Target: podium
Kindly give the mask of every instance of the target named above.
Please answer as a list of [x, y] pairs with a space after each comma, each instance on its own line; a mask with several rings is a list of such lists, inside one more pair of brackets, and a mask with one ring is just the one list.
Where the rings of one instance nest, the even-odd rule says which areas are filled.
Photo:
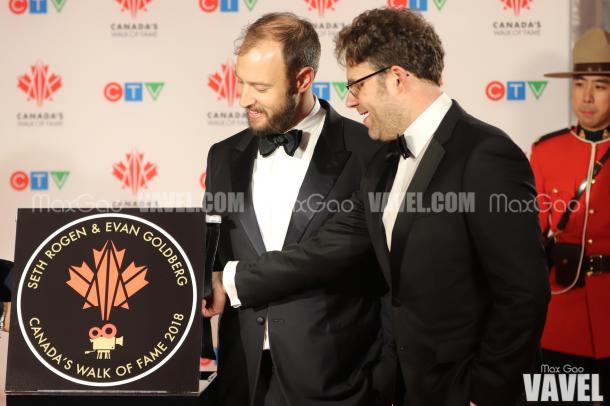
[[[11, 321], [6, 386], [7, 395], [41, 395], [46, 405], [54, 400], [94, 403], [109, 401], [108, 396], [146, 396], [143, 402], [157, 404], [153, 397], [173, 396], [172, 404], [180, 398], [194, 405], [200, 392], [199, 356], [202, 344], [201, 301], [204, 283], [209, 284], [209, 278], [204, 278], [206, 221], [204, 212], [194, 209], [128, 209], [108, 211], [49, 211], [20, 209], [18, 213]], [[9, 404], [30, 403], [38, 397], [9, 396]]]

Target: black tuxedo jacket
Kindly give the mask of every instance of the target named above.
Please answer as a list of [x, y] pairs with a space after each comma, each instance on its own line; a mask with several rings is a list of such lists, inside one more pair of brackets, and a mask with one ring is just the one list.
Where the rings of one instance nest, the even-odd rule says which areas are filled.
[[[237, 291], [244, 306], [257, 306], [304, 288], [311, 289], [350, 273], [372, 243], [383, 274], [391, 289], [395, 340], [405, 389], [404, 404], [411, 406], [467, 405], [470, 400], [481, 406], [514, 405], [523, 388], [522, 373], [529, 373], [534, 362], [550, 296], [544, 254], [536, 212], [518, 209], [535, 199], [534, 179], [527, 159], [519, 148], [501, 131], [468, 115], [454, 102], [433, 137], [407, 190], [424, 210], [415, 210], [408, 206], [397, 217], [392, 236], [391, 253], [387, 248], [382, 213], [378, 206], [378, 193], [390, 191], [398, 160], [389, 144], [377, 153], [353, 200], [354, 211], [337, 214], [323, 226], [315, 236], [300, 244], [287, 247], [282, 253], [270, 252], [255, 261], [239, 262], [236, 280]], [[450, 207], [438, 212], [425, 210], [439, 192], [448, 197], [451, 193], [472, 192], [474, 205], [466, 203], [466, 212], [452, 211]]]
[[[272, 358], [284, 395], [291, 406], [339, 405], [344, 406], [374, 406], [378, 391], [390, 396], [397, 364], [392, 339], [388, 288], [379, 272], [372, 246], [368, 244], [362, 262], [353, 267], [353, 274], [337, 279], [332, 284], [285, 297], [257, 307], [234, 309], [228, 303], [220, 318], [218, 376], [214, 383], [218, 404], [242, 406], [252, 404], [260, 369], [265, 323], [267, 319]], [[335, 202], [348, 201], [357, 188], [373, 155], [383, 145], [371, 141], [364, 126], [337, 114], [324, 99], [319, 101], [328, 114], [298, 195], [285, 240], [286, 245], [302, 241], [320, 227], [337, 207]], [[258, 146], [256, 137], [248, 129], [212, 146], [208, 155], [206, 191], [214, 195], [220, 192], [244, 193], [245, 198], [242, 212], [215, 212], [222, 216], [219, 258], [222, 267], [227, 261], [256, 258], [266, 251], [254, 211], [250, 186]], [[385, 334], [382, 334], [381, 299], [384, 294], [387, 298]]]

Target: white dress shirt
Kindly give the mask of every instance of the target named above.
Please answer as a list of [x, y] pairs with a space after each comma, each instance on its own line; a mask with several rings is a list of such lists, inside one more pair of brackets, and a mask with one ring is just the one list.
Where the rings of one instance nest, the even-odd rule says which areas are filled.
[[[300, 144], [292, 157], [287, 154], [282, 146], [266, 157], [262, 157], [259, 152], [254, 164], [251, 185], [253, 206], [266, 251], [282, 250], [296, 200], [324, 124], [326, 113], [316, 97], [314, 106], [308, 116], [291, 129], [302, 130], [303, 134]], [[235, 274], [237, 261], [229, 261], [223, 270], [223, 283], [233, 307], [239, 307], [241, 303], [237, 295], [235, 283]], [[263, 349], [269, 349], [268, 325], [266, 320]]]
[[394, 180], [382, 218], [385, 230], [387, 244], [390, 251], [391, 249], [391, 242], [393, 228], [409, 185], [418, 166], [435, 132], [446, 114], [450, 108], [452, 103], [451, 99], [443, 92], [423, 113], [419, 115], [413, 123], [405, 130], [404, 135], [407, 146], [412, 155], [405, 159], [400, 158]]

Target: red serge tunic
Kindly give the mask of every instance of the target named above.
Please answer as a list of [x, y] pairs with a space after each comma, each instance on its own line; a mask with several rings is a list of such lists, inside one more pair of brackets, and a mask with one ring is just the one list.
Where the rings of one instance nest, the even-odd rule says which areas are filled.
[[[549, 305], [547, 319], [542, 340], [542, 348], [575, 355], [596, 358], [610, 357], [610, 272], [586, 276], [589, 260], [584, 260], [581, 270], [584, 275], [584, 287], [574, 287], [565, 293], [553, 295]], [[573, 128], [558, 131], [544, 136], [532, 146], [531, 163], [536, 180], [541, 227], [543, 231], [549, 228], [556, 234], [557, 224], [568, 202], [574, 195], [579, 185], [587, 176], [591, 167], [610, 147], [610, 137], [594, 143], [577, 136]], [[590, 186], [589, 200], [584, 192], [579, 199], [579, 205], [572, 213], [564, 231], [557, 236], [557, 243], [584, 244], [586, 257], [599, 254], [610, 255], [610, 161], [609, 159]], [[555, 268], [550, 273], [552, 292], [564, 290], [565, 286], [558, 285], [555, 280]]]

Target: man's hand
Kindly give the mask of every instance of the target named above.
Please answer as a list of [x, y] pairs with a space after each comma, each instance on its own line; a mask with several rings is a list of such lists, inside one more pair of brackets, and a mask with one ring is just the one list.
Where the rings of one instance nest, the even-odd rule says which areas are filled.
[[222, 272], [214, 272], [212, 278], [212, 295], [208, 298], [203, 300], [202, 312], [203, 316], [207, 318], [220, 314], [224, 309], [226, 301], [226, 293], [222, 284]]
[[11, 303], [9, 302], [5, 302], [1, 304], [3, 307], [3, 311], [2, 316], [3, 320], [2, 329], [3, 331], [8, 332], [10, 327], [10, 319]]

